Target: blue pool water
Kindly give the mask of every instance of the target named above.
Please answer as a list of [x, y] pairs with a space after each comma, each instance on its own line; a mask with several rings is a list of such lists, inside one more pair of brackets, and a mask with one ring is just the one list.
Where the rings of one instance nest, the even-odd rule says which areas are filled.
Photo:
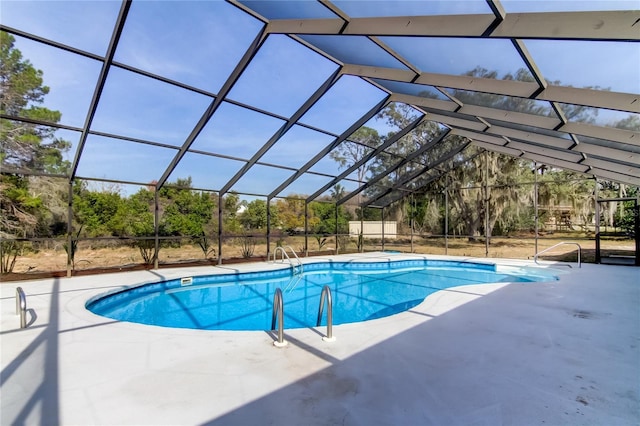
[[273, 297], [276, 289], [281, 287], [283, 294], [285, 328], [314, 327], [316, 323], [321, 291], [326, 284], [330, 287], [333, 301], [333, 324], [357, 322], [388, 316], [410, 309], [438, 290], [464, 285], [494, 282], [527, 282], [556, 280], [556, 276], [515, 268], [507, 271], [497, 270], [495, 265], [463, 262], [424, 260], [381, 262], [316, 263], [304, 265], [304, 274], [294, 276], [290, 268], [276, 271], [194, 277], [190, 283], [182, 283], [180, 279], [145, 285], [97, 297], [87, 302], [87, 308], [96, 314], [117, 320], [160, 326], [213, 330], [267, 330], [271, 328]]

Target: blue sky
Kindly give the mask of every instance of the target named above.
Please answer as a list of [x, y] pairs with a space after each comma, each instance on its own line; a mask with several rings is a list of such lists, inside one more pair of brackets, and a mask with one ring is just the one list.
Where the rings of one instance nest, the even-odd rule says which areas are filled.
[[[202, 2], [134, 1], [114, 60], [216, 94], [260, 29], [263, 23], [223, 1]], [[77, 175], [137, 182], [158, 180], [213, 98], [112, 67], [91, 129], [168, 145], [159, 147], [94, 136], [88, 138]], [[231, 100], [271, 112], [286, 119], [336, 70], [338, 66], [288, 37], [271, 35], [228, 95]], [[561, 80], [563, 84], [581, 87], [600, 85], [615, 91], [640, 93], [640, 49], [637, 43], [627, 43], [526, 40], [525, 45], [548, 80]], [[1, 1], [1, 23], [99, 55], [105, 53], [120, 5], [118, 1]], [[296, 125], [259, 161], [298, 169], [327, 144], [385, 96], [384, 92], [360, 79], [344, 75], [302, 119], [302, 123], [325, 130], [326, 134]], [[18, 37], [15, 45], [44, 75], [44, 81], [52, 89], [44, 104], [63, 113], [62, 124], [82, 127], [101, 67], [101, 63]], [[501, 75], [525, 67], [510, 42], [502, 40], [446, 40], [382, 37], [383, 41], [425, 72], [461, 74], [477, 66], [498, 70]], [[284, 121], [225, 101], [191, 148], [249, 160]], [[429, 1], [379, 2], [346, 0], [334, 3], [353, 17], [422, 14], [491, 13], [484, 0], [435, 2]], [[169, 179], [192, 177], [195, 187], [219, 189], [243, 166], [242, 162], [188, 153]], [[365, 38], [355, 37], [339, 41], [329, 35], [304, 38], [323, 47], [337, 58], [350, 57], [354, 63], [399, 68], [405, 67]], [[640, 9], [640, 1], [502, 1], [507, 13], [549, 11]], [[257, 166], [234, 186], [234, 190], [251, 193], [268, 193], [294, 172], [263, 166]], [[280, 2], [266, 4], [245, 2], [275, 17], [331, 17], [325, 8], [314, 2]], [[328, 181], [327, 177], [308, 175], [281, 193], [311, 193]], [[334, 161], [325, 159], [312, 170], [333, 175], [341, 173]], [[57, 135], [74, 143], [68, 159], [73, 159], [79, 135], [62, 130]], [[385, 134], [390, 130], [384, 121], [372, 120], [367, 124]]]

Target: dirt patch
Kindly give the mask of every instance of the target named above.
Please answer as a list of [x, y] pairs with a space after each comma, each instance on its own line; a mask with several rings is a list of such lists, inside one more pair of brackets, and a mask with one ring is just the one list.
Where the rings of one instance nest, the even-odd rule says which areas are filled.
[[[94, 248], [89, 244], [80, 245], [75, 261], [74, 276], [106, 273], [111, 272], [151, 269], [151, 265], [144, 264], [138, 249], [129, 245]], [[365, 251], [394, 250], [424, 254], [432, 254], [475, 257], [482, 258], [486, 256], [486, 247], [484, 241], [470, 241], [466, 238], [450, 238], [446, 241], [442, 238], [416, 238], [412, 246], [410, 239], [404, 239], [401, 244], [392, 240], [386, 241], [384, 247], [378, 242], [365, 244]], [[63, 277], [67, 275], [67, 256], [62, 246], [29, 252], [18, 257], [13, 273], [1, 276], [0, 281], [9, 281], [55, 277]], [[172, 247], [163, 247], [159, 254], [159, 268], [187, 266], [215, 265], [218, 261], [216, 256], [205, 257], [200, 247], [188, 244]], [[533, 259], [536, 247], [534, 239], [500, 238], [493, 238], [490, 243], [488, 256], [496, 258]], [[253, 256], [245, 259], [242, 255], [243, 247], [233, 244], [224, 244], [222, 250], [224, 264], [266, 260], [267, 248], [265, 243], [255, 245]], [[634, 255], [634, 240], [617, 241], [603, 241], [601, 245], [603, 256], [618, 255]], [[562, 245], [540, 258], [545, 260], [573, 262], [577, 261], [577, 248], [573, 245]], [[595, 262], [595, 242], [591, 240], [574, 240], [582, 246], [582, 262]], [[327, 250], [328, 245], [319, 250], [315, 240], [309, 238], [309, 256], [332, 254], [334, 245]], [[304, 237], [290, 237], [281, 243], [292, 247], [302, 257]], [[538, 252], [559, 242], [571, 240], [541, 239], [538, 242]], [[342, 247], [341, 252], [356, 252], [356, 245], [352, 242], [346, 249]], [[272, 242], [272, 249], [276, 246]]]

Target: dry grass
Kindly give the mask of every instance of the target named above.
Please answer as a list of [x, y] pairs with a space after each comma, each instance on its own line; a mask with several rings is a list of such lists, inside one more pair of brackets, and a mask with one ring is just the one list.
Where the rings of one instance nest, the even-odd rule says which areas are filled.
[[[88, 242], [81, 242], [76, 255], [75, 270], [80, 271], [129, 268], [138, 267], [143, 263], [139, 250], [129, 245], [118, 245], [110, 247], [94, 247]], [[484, 241], [470, 241], [466, 238], [449, 238], [445, 245], [445, 238], [428, 238], [414, 237], [412, 245], [410, 237], [400, 240], [386, 240], [384, 249], [425, 254], [442, 254], [483, 258], [487, 255]], [[3, 280], [17, 279], [39, 273], [52, 273], [66, 271], [67, 255], [60, 243], [52, 248], [36, 251], [26, 252], [18, 258], [13, 275], [3, 277]], [[532, 259], [535, 253], [535, 240], [530, 238], [492, 238], [487, 257], [522, 259]], [[216, 259], [215, 253], [207, 260], [199, 246], [190, 244], [184, 244], [177, 247], [162, 247], [159, 254], [160, 265], [172, 265], [192, 262], [215, 263]], [[552, 238], [542, 238], [538, 240], [538, 252], [562, 241], [580, 243], [582, 250], [582, 258], [584, 262], [593, 262], [595, 257], [595, 243], [593, 239], [573, 238], [569, 235], [556, 235]], [[617, 254], [634, 255], [634, 240], [603, 240], [601, 244], [604, 255]], [[542, 259], [576, 262], [576, 245], [563, 245], [546, 254]], [[242, 246], [235, 241], [230, 241], [221, 248], [225, 259], [238, 258], [242, 259]], [[301, 255], [304, 245], [304, 237], [288, 237], [278, 243], [291, 246]], [[266, 242], [256, 244], [253, 257], [259, 259], [266, 256]], [[366, 240], [365, 251], [383, 250], [379, 240]], [[320, 249], [314, 238], [309, 238], [309, 249], [312, 254]], [[330, 238], [322, 250], [334, 250], [335, 240]], [[346, 249], [353, 252], [357, 250], [353, 239]], [[276, 246], [272, 240], [272, 249]]]

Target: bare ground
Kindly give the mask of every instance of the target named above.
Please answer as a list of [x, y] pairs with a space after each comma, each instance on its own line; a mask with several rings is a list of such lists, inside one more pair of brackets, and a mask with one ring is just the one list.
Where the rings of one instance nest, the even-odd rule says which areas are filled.
[[[384, 248], [379, 241], [366, 241], [364, 251], [393, 250], [426, 254], [445, 254], [459, 256], [525, 259], [532, 259], [536, 251], [535, 240], [528, 238], [493, 238], [488, 248], [487, 257], [485, 241], [470, 241], [466, 238], [426, 238], [414, 237], [412, 245], [410, 237], [400, 240], [386, 240]], [[126, 245], [111, 247], [96, 248], [87, 242], [80, 244], [75, 260], [74, 275], [131, 269], [151, 268], [144, 263], [138, 248]], [[53, 248], [34, 251], [26, 251], [18, 257], [13, 274], [6, 274], [1, 277], [2, 282], [48, 276], [65, 276], [67, 268], [67, 254], [60, 244]], [[198, 245], [184, 244], [178, 247], [162, 247], [159, 253], [159, 262], [161, 267], [200, 264], [217, 264], [215, 252], [206, 257]], [[593, 262], [595, 258], [595, 241], [591, 239], [572, 239], [559, 236], [555, 238], [543, 238], [538, 240], [538, 252], [561, 241], [578, 243], [581, 247], [583, 262]], [[602, 240], [601, 245], [604, 255], [634, 255], [634, 240]], [[577, 247], [573, 245], [562, 245], [545, 254], [541, 259], [575, 262], [577, 258]], [[242, 254], [242, 245], [225, 244], [222, 249], [224, 263], [231, 263], [245, 260]], [[331, 253], [335, 246], [335, 239], [330, 239], [320, 250], [315, 239], [309, 238], [309, 255]], [[293, 247], [299, 255], [303, 255], [304, 237], [290, 237], [280, 243]], [[266, 243], [256, 244], [251, 260], [263, 260], [266, 255]], [[353, 240], [345, 250], [355, 252], [357, 249]], [[272, 250], [276, 246], [272, 241]]]

